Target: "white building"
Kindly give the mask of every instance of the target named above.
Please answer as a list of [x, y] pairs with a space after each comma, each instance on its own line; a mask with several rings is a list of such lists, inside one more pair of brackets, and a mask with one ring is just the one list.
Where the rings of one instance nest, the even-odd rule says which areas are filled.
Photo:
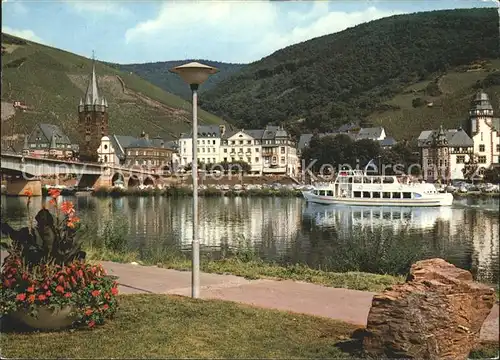
[[283, 127], [273, 126], [268, 126], [263, 130], [242, 130], [230, 132], [223, 135], [220, 148], [220, 158], [221, 162], [246, 161], [251, 167], [251, 172], [255, 174], [276, 174], [294, 176], [298, 174], [299, 162], [295, 145], [287, 131]]
[[[199, 125], [198, 129], [197, 152], [198, 160], [203, 163], [208, 164], [215, 164], [220, 162], [219, 154], [220, 150], [221, 137], [225, 132], [225, 125]], [[192, 162], [192, 133], [188, 134], [181, 134], [181, 135], [178, 141], [178, 152], [180, 166], [186, 166]]]
[[469, 129], [468, 133], [461, 128], [449, 130], [440, 129], [422, 131], [418, 139], [418, 145], [421, 150], [421, 157], [424, 180], [429, 181], [457, 179], [464, 179], [467, 163], [474, 163], [470, 166], [477, 169], [476, 175], [479, 176], [492, 165], [500, 163], [500, 119], [494, 117], [493, 108], [486, 93], [480, 90], [474, 98], [469, 114]]
[[494, 118], [494, 113], [492, 105], [487, 94], [483, 91], [479, 91], [476, 95], [473, 101], [472, 106], [469, 112], [470, 135], [474, 143], [474, 154], [480, 168], [487, 169], [492, 165], [500, 163], [500, 118]]

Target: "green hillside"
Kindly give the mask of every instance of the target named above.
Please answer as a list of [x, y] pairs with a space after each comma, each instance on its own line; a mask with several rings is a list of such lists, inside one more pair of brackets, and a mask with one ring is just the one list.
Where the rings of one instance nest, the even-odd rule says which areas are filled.
[[173, 94], [175, 94], [185, 99], [190, 99], [191, 95], [191, 91], [178, 75], [169, 72], [170, 69], [188, 62], [195, 61], [211, 66], [216, 67], [219, 71], [208, 79], [200, 88], [200, 93], [210, 90], [216, 85], [225, 79], [241, 70], [246, 65], [240, 64], [225, 63], [207, 60], [189, 59], [190, 60], [160, 62], [137, 64], [128, 64], [124, 65], [116, 64], [109, 64], [118, 69], [128, 72], [133, 72], [149, 82]]
[[[80, 99], [84, 94], [92, 67], [92, 60], [68, 52], [20, 39], [6, 34], [2, 34], [2, 136], [27, 133], [37, 123], [43, 122], [57, 124], [75, 141], [79, 135], [77, 127], [78, 116], [77, 109]], [[154, 136], [158, 135], [168, 138], [178, 136], [180, 132], [188, 131], [191, 125], [191, 107], [190, 103], [151, 84], [133, 73], [120, 71], [101, 63], [96, 63], [96, 71], [100, 89], [109, 102], [110, 133], [137, 136], [143, 130]], [[204, 123], [222, 123], [221, 119], [205, 111], [199, 111], [199, 122]], [[16, 111], [12, 117], [8, 110], [14, 101], [24, 101], [29, 108], [26, 112]]]
[[[327, 131], [350, 121], [386, 126], [390, 134], [398, 138], [415, 136], [422, 129], [436, 126], [442, 122], [453, 127], [465, 118], [471, 95], [476, 91], [477, 85], [491, 75], [483, 84], [498, 110], [499, 77], [491, 74], [499, 69], [499, 25], [497, 9], [477, 8], [427, 12], [389, 17], [363, 24], [338, 33], [321, 37], [285, 48], [245, 67], [207, 92], [200, 98], [203, 108], [244, 127], [261, 127], [269, 123], [285, 123], [296, 132], [317, 130]], [[417, 98], [415, 104], [434, 101], [431, 108], [426, 105], [414, 108], [411, 103]], [[491, 60], [484, 63], [473, 64], [479, 60]]]

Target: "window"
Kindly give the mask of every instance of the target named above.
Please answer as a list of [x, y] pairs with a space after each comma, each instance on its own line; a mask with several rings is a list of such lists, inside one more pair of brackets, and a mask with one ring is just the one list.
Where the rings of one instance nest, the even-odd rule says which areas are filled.
[[361, 198], [361, 192], [359, 191], [354, 191], [353, 196], [356, 198]]
[[392, 198], [395, 199], [400, 199], [401, 197], [401, 193], [399, 192], [393, 192], [392, 194]]
[[464, 163], [465, 161], [465, 156], [461, 155], [463, 156], [457, 156], [456, 160], [457, 164]]
[[281, 147], [281, 154], [285, 154], [285, 147]]
[[439, 166], [442, 167], [443, 165], [443, 161], [441, 158], [439, 161]]
[[391, 193], [389, 192], [383, 192], [383, 197], [384, 199], [388, 199], [391, 198]]
[[373, 192], [372, 194], [372, 198], [379, 198], [381, 197], [381, 193], [379, 192]]
[[255, 148], [255, 152], [259, 153], [257, 152], [259, 152], [259, 148]]
[[259, 162], [259, 157], [255, 157], [255, 161], [256, 163]]
[[285, 161], [285, 157], [281, 157], [281, 162], [284, 163]]
[[406, 199], [411, 199], [411, 193], [407, 192], [404, 192], [403, 194], [403, 198]]
[[370, 193], [371, 192], [364, 191], [363, 194], [363, 198], [371, 198]]
[[333, 197], [333, 191], [332, 190], [328, 190], [326, 193], [327, 196], [329, 196]]
[[486, 163], [486, 156], [478, 156], [478, 163], [482, 164]]
[[496, 152], [500, 152], [500, 144], [497, 144], [496, 147]]
[[213, 145], [217, 144], [216, 143], [216, 140], [213, 140]]
[[485, 150], [485, 146], [486, 145], [483, 144], [479, 145], [479, 150], [480, 152], [484, 152]]
[[252, 142], [253, 141], [249, 140], [248, 139], [247, 144], [251, 144]]
[[222, 152], [227, 153], [227, 148], [224, 148], [224, 151]]

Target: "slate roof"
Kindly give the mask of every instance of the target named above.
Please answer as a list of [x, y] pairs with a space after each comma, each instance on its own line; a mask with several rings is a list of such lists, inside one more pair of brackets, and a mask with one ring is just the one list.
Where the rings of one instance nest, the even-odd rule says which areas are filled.
[[357, 140], [368, 139], [376, 139], [380, 137], [384, 131], [384, 127], [371, 127], [369, 128], [361, 128], [356, 137]]
[[286, 138], [289, 136], [287, 131], [283, 129], [278, 126], [267, 126], [266, 129], [249, 129], [251, 130], [242, 129], [234, 131], [228, 131], [223, 135], [222, 139], [227, 139], [231, 137], [240, 132], [242, 132], [255, 139], [262, 140], [273, 140], [277, 137]]
[[[49, 144], [53, 141], [52, 138], [54, 135], [56, 144], [60, 144], [71, 145], [71, 142], [68, 136], [62, 132], [62, 130], [56, 125], [43, 123], [38, 125], [38, 127], [42, 133], [45, 138], [44, 142], [49, 143]], [[33, 133], [36, 131], [36, 127], [30, 136], [30, 142], [35, 142], [32, 138]]]
[[[445, 134], [448, 146], [453, 147], [471, 147], [474, 145], [473, 141], [463, 129], [459, 128], [460, 129], [453, 129], [445, 130]], [[425, 130], [427, 131], [422, 131], [417, 141], [419, 147], [425, 147], [429, 146], [427, 141], [431, 141], [433, 135], [439, 131], [437, 130]]]
[[134, 142], [137, 138], [130, 136], [114, 135], [110, 135], [109, 137], [117, 156], [122, 161], [125, 157], [125, 150], [130, 144]]
[[392, 137], [385, 137], [387, 138], [378, 141], [380, 145], [380, 146], [384, 147], [388, 147], [393, 146], [397, 144], [396, 140]]
[[[218, 125], [199, 125], [198, 128], [198, 138], [204, 138], [208, 137], [212, 138], [216, 138], [221, 136], [220, 126]], [[191, 138], [192, 136], [192, 131], [189, 133], [185, 133], [181, 134], [180, 138], [185, 138], [183, 139]]]

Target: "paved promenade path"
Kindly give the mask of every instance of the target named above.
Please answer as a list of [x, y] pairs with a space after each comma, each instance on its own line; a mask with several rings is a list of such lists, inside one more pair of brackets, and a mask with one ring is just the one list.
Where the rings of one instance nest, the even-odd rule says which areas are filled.
[[[327, 287], [319, 285], [288, 280], [248, 280], [239, 276], [201, 273], [200, 280], [200, 297], [204, 299], [217, 299], [237, 302], [254, 306], [300, 313], [330, 318], [365, 327], [373, 296], [375, 293], [363, 291]], [[191, 272], [164, 269], [153, 266], [144, 266], [128, 264], [122, 264], [104, 261], [102, 264], [109, 274], [118, 276], [119, 288], [120, 292], [125, 294], [140, 293], [172, 294], [176, 295], [191, 296]], [[483, 325], [481, 332], [481, 340], [499, 342], [499, 309], [497, 303]]]

